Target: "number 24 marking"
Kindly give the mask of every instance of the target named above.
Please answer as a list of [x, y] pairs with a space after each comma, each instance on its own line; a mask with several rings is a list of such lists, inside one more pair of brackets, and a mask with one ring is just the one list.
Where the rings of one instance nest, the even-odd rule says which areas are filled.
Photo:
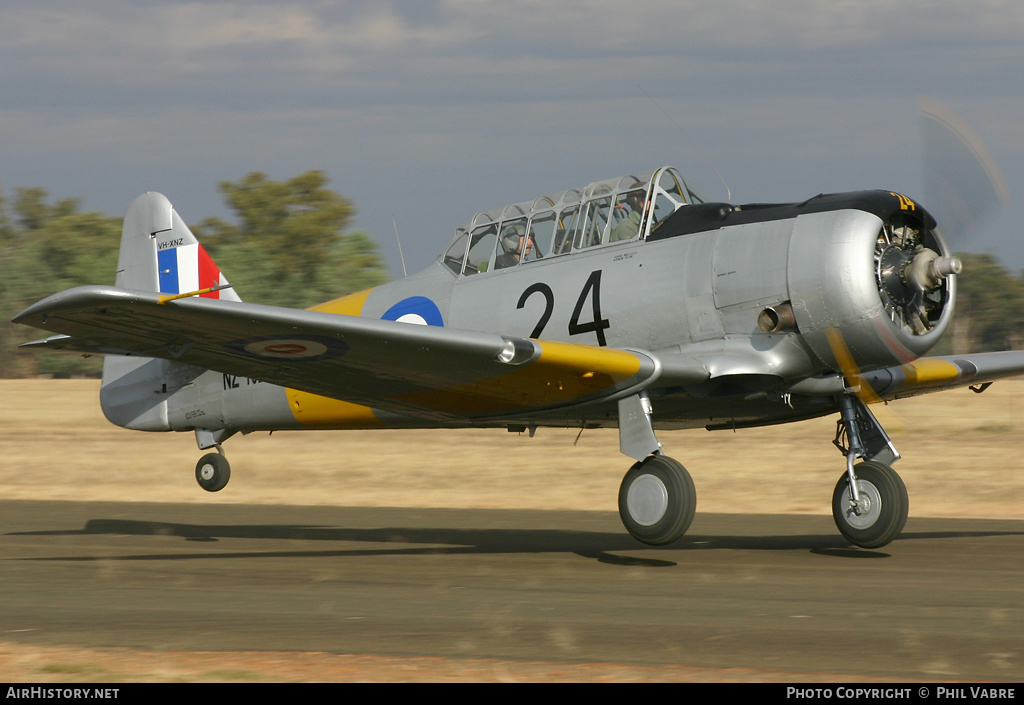
[[[593, 331], [596, 334], [599, 346], [607, 345], [604, 331], [610, 327], [609, 321], [601, 316], [600, 303], [600, 285], [602, 270], [595, 270], [589, 276], [578, 298], [568, 325], [568, 335], [577, 335]], [[554, 307], [554, 294], [550, 286], [544, 283], [535, 283], [526, 289], [519, 298], [516, 309], [522, 309], [529, 298], [535, 293], [541, 293], [546, 301], [544, 311], [530, 335], [531, 338], [540, 338], [545, 327], [549, 321]], [[589, 296], [592, 304], [592, 321], [581, 323], [579, 319]]]

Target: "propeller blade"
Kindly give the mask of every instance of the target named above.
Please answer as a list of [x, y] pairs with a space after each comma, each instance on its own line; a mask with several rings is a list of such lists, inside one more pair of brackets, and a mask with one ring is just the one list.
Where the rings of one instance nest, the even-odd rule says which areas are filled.
[[1008, 199], [1008, 187], [1000, 169], [986, 147], [968, 125], [946, 105], [932, 98], [921, 96], [919, 100], [924, 177], [925, 203], [945, 235], [958, 246], [981, 226], [983, 222], [1004, 207]]
[[827, 330], [826, 335], [833, 356], [837, 362], [844, 377], [854, 393], [865, 405], [883, 404], [884, 411], [880, 408], [874, 412], [877, 417], [884, 417], [887, 426], [898, 433], [904, 426], [902, 417], [890, 408], [888, 404], [882, 399], [878, 395], [861, 373], [839, 329], [834, 327]]
[[827, 329], [826, 334], [832, 354], [848, 384], [865, 404], [875, 404], [882, 401], [862, 376], [839, 330], [835, 327]]

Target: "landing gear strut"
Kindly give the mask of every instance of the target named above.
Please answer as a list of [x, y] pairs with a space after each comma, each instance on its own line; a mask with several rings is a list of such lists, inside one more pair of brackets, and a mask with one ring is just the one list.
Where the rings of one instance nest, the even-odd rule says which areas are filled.
[[[864, 403], [852, 395], [843, 395], [838, 398], [842, 419], [838, 422], [835, 444], [847, 458], [847, 472], [841, 476], [834, 490], [832, 502], [833, 517], [840, 532], [850, 543], [865, 548], [878, 548], [891, 542], [900, 534], [907, 520], [909, 505], [907, 490], [902, 480], [889, 464], [898, 460], [900, 456], [880, 425]], [[854, 464], [857, 457], [867, 458], [865, 462]]]

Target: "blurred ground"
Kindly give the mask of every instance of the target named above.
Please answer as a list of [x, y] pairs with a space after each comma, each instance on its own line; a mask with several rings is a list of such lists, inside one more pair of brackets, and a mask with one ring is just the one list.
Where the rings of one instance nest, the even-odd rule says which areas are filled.
[[[224, 446], [233, 468], [229, 486], [215, 495], [201, 491], [194, 480], [194, 466], [200, 455], [192, 434], [131, 432], [110, 425], [100, 413], [96, 380], [0, 380], [0, 496], [9, 498], [230, 503], [276, 503], [375, 506], [573, 509], [616, 511], [618, 483], [632, 462], [619, 454], [616, 430], [586, 430], [574, 447], [578, 429], [539, 429], [534, 438], [498, 430], [459, 430], [259, 433], [231, 438]], [[904, 458], [896, 466], [908, 486], [911, 516], [1019, 518], [1024, 514], [1024, 478], [1019, 463], [1024, 417], [1024, 380], [999, 382], [980, 395], [964, 389], [905, 400], [875, 410]], [[829, 513], [833, 487], [846, 465], [832, 444], [836, 416], [806, 422], [737, 432], [695, 430], [659, 433], [667, 453], [685, 464], [693, 476], [698, 495], [698, 512]]]

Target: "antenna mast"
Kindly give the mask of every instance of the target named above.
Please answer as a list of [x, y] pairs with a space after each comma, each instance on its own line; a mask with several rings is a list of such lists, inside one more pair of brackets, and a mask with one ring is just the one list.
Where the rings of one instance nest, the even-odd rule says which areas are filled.
[[407, 273], [406, 266], [402, 249], [400, 238], [398, 233], [397, 226], [394, 215], [392, 214], [392, 219], [399, 251], [400, 257], [402, 263], [403, 271], [403, 278], [407, 277]]
[[725, 188], [727, 193], [727, 202], [731, 202], [732, 198], [731, 194], [731, 190], [722, 176], [706, 154], [671, 115], [668, 111], [664, 108], [639, 84], [636, 85], [648, 98], [676, 127], [698, 152], [718, 177]]

